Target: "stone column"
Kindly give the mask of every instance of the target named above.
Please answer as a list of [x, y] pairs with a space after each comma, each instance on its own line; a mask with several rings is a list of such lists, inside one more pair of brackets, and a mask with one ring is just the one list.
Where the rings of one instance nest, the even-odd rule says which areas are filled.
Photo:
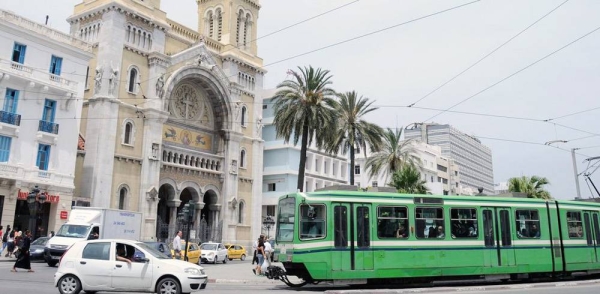
[[[239, 161], [238, 163], [239, 156], [240, 144], [243, 134], [228, 130], [227, 131], [223, 131], [225, 151], [225, 156], [223, 174], [223, 189], [219, 205], [226, 208], [228, 204], [228, 200], [236, 196], [238, 192], [238, 171]], [[231, 222], [231, 210], [227, 209], [224, 209], [221, 218], [223, 222], [222, 235], [223, 242], [235, 242], [235, 227], [231, 231], [228, 226]]]
[[171, 200], [167, 202], [167, 204], [170, 209], [169, 230], [169, 238], [173, 238], [175, 236], [177, 228], [177, 209], [179, 206], [181, 202], [180, 200]]

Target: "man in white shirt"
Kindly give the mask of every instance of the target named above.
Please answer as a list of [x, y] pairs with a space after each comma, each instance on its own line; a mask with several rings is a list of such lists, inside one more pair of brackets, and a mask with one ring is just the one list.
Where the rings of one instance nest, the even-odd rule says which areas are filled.
[[270, 260], [271, 254], [273, 250], [271, 245], [270, 242], [272, 241], [266, 241], [265, 243], [264, 241], [265, 249], [264, 247], [265, 254], [265, 258], [264, 256], [265, 261], [267, 261], [268, 266], [271, 266], [271, 264]]
[[180, 259], [181, 255], [181, 241], [182, 231], [178, 231], [177, 235], [176, 236], [173, 240], [173, 246], [174, 254], [176, 259]]

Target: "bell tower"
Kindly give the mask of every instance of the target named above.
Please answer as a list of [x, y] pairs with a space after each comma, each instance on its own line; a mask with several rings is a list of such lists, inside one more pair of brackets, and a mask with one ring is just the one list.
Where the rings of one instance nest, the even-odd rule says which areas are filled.
[[255, 40], [257, 36], [257, 21], [260, 8], [259, 0], [196, 0], [198, 5], [198, 31], [199, 33], [224, 45], [238, 48], [240, 50], [255, 56], [257, 55], [257, 46]]

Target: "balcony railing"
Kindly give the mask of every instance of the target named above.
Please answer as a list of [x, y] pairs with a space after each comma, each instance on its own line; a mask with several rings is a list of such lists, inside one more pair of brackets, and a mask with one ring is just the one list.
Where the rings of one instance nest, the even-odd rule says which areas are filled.
[[21, 116], [21, 115], [3, 111], [0, 111], [0, 122], [9, 124], [17, 126], [20, 126]]
[[59, 128], [59, 124], [42, 120], [40, 120], [39, 123], [38, 131], [40, 131], [54, 134], [58, 134]]

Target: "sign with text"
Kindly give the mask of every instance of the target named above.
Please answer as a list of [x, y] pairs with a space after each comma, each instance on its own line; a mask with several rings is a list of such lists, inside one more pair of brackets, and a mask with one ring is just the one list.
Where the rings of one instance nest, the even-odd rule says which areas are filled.
[[60, 219], [68, 219], [68, 212], [66, 211], [61, 211], [60, 214]]
[[[36, 201], [39, 200], [39, 195], [43, 195], [42, 194], [46, 195], [46, 202], [53, 203], [58, 203], [60, 200], [60, 196], [58, 195], [51, 195], [46, 192], [40, 192], [36, 198]], [[20, 200], [27, 200], [27, 199], [29, 192], [27, 191], [23, 191], [19, 189], [17, 199]]]

